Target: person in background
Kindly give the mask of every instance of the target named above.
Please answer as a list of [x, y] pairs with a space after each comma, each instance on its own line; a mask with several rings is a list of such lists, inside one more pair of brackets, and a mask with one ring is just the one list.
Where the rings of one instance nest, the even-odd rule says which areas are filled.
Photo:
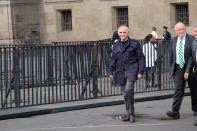
[[[120, 38], [118, 34], [118, 31], [114, 31], [112, 38], [112, 43], [113, 41], [111, 48], [112, 51], [113, 49], [114, 42], [115, 44], [118, 40], [119, 41]], [[113, 78], [111, 80], [111, 85], [113, 86], [117, 86], [117, 83], [115, 79], [115, 75], [117, 71], [115, 68], [113, 71]], [[112, 54], [111, 53], [111, 55], [112, 55]]]
[[158, 39], [158, 35], [156, 31], [156, 27], [152, 27], [152, 32], [151, 33], [155, 39]]
[[163, 50], [161, 51], [165, 53], [164, 54], [163, 61], [166, 68], [169, 68], [168, 61], [169, 61], [168, 57], [169, 59], [169, 45], [171, 37], [171, 35], [169, 31], [167, 29], [169, 28], [167, 26], [163, 26], [162, 31], [163, 29], [163, 33], [162, 40], [163, 44], [161, 45]]
[[109, 69], [109, 77], [112, 78], [114, 69], [118, 70], [117, 71], [115, 75], [115, 79], [120, 86], [121, 86], [123, 92], [126, 108], [127, 114], [123, 119], [123, 121], [130, 121], [131, 123], [135, 122], [134, 105], [134, 86], [135, 82], [137, 79], [141, 79], [143, 76], [145, 65], [145, 58], [143, 54], [142, 49], [139, 42], [137, 40], [129, 38], [129, 29], [126, 25], [121, 25], [118, 29], [118, 34], [120, 38], [119, 41], [115, 42], [113, 46], [112, 55], [110, 60]]
[[[191, 81], [189, 86], [192, 86], [190, 87], [191, 89], [191, 101], [192, 105], [193, 115], [197, 117], [197, 24], [195, 24], [194, 29], [194, 33], [195, 39], [192, 44], [192, 55], [187, 66], [187, 71], [184, 75], [184, 77], [186, 80], [190, 80]], [[197, 118], [194, 125], [197, 126]]]
[[165, 26], [163, 26], [163, 35], [162, 39], [166, 40], [170, 40], [171, 39], [171, 35], [169, 31], [167, 29], [169, 28]]
[[119, 38], [118, 31], [114, 31], [112, 38], [112, 40], [114, 43], [118, 41], [120, 37]]
[[[152, 86], [153, 88], [154, 86], [154, 75], [155, 67], [155, 63], [157, 59], [157, 57], [156, 44], [154, 43], [155, 39], [152, 34], [148, 34], [145, 38], [145, 45], [144, 43], [142, 50], [143, 48], [143, 52], [145, 56], [146, 66], [145, 74], [147, 75], [145, 75], [146, 81], [146, 89]], [[151, 82], [151, 86], [150, 84]]]

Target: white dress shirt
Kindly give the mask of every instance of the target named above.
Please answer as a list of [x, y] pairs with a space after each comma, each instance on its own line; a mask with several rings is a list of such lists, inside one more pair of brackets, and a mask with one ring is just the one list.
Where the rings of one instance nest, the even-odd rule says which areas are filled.
[[[181, 39], [182, 38], [178, 37], [176, 47], [176, 64], [179, 64], [179, 46]], [[183, 57], [183, 61], [185, 64], [184, 55], [185, 41], [185, 39], [186, 35], [184, 35], [184, 37], [182, 39], [183, 49], [182, 47]]]

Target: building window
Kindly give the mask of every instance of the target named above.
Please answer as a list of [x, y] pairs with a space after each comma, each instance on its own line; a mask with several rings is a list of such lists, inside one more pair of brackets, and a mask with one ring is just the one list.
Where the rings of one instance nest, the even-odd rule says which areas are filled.
[[16, 23], [17, 22], [23, 22], [24, 21], [24, 17], [23, 14], [15, 14]]
[[127, 25], [128, 27], [128, 8], [117, 8], [117, 27], [119, 27], [121, 25]]
[[182, 22], [186, 25], [188, 26], [189, 24], [189, 17], [188, 4], [183, 4], [185, 5], [176, 5], [176, 24], [178, 22]]
[[62, 31], [71, 31], [72, 29], [72, 15], [71, 10], [65, 10], [67, 11], [63, 11], [61, 12], [62, 24]]

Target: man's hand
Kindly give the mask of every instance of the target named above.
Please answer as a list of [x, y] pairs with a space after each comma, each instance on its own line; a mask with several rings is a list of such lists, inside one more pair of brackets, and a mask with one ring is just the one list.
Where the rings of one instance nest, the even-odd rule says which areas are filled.
[[113, 75], [109, 75], [110, 78], [113, 78]]
[[142, 74], [138, 74], [138, 79], [140, 79], [144, 76]]
[[186, 72], [184, 75], [184, 79], [187, 80], [188, 80], [189, 75], [190, 74]]

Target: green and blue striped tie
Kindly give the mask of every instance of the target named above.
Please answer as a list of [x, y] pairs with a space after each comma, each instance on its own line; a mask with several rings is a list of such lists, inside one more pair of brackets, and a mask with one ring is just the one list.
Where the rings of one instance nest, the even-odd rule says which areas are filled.
[[183, 42], [182, 38], [180, 38], [179, 49], [179, 54], [178, 52], [179, 58], [179, 67], [182, 68], [184, 67], [183, 54]]

